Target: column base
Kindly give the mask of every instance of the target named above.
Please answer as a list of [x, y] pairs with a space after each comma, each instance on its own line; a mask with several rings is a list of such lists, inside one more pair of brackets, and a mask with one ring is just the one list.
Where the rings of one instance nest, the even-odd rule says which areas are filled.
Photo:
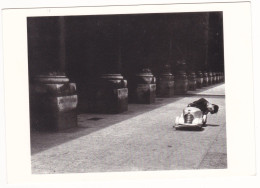
[[55, 82], [57, 78], [52, 79], [54, 80], [49, 80], [45, 83], [44, 79], [40, 79], [39, 82], [30, 85], [30, 111], [31, 129], [39, 131], [58, 131], [78, 126], [77, 125], [77, 107], [78, 99], [76, 93], [76, 83], [67, 83], [69, 82], [61, 83], [49, 83], [55, 80]]
[[203, 75], [203, 87], [207, 87], [209, 84], [209, 77], [207, 72], [204, 72]]
[[150, 104], [155, 102], [156, 92], [156, 84], [138, 84], [136, 88], [133, 92], [133, 96], [131, 98], [131, 102], [145, 104]]
[[216, 73], [216, 83], [219, 83], [220, 82], [220, 78], [219, 73]]
[[188, 90], [188, 80], [186, 79], [178, 79], [180, 80], [175, 80], [175, 94], [186, 94]]
[[203, 78], [203, 87], [207, 87], [209, 85], [208, 82], [208, 78]]
[[174, 95], [174, 77], [171, 72], [171, 68], [169, 64], [164, 64], [162, 68], [161, 72], [157, 80], [156, 85], [156, 94], [158, 97], [162, 97], [166, 98], [173, 97]]
[[197, 80], [196, 82], [197, 78], [195, 72], [190, 72], [189, 76], [188, 77], [188, 90], [192, 90], [192, 91], [196, 90], [197, 86]]
[[201, 71], [197, 71], [197, 79], [196, 77], [197, 88], [202, 88], [203, 84], [203, 75]]
[[128, 94], [127, 81], [122, 78], [121, 74], [104, 74], [97, 80], [91, 83], [87, 83], [81, 91], [79, 101], [79, 109], [84, 112], [99, 113], [121, 113], [128, 110]]
[[197, 83], [196, 81], [197, 85], [197, 88], [202, 88], [203, 84], [203, 78], [197, 78]]
[[212, 84], [216, 84], [217, 82], [217, 77], [215, 72], [213, 72], [212, 75], [213, 75], [213, 79]]
[[210, 77], [208, 83], [208, 85], [212, 85], [213, 83], [213, 79], [214, 78]]
[[79, 101], [80, 101], [79, 109], [84, 112], [99, 113], [106, 113], [110, 114], [121, 113], [128, 110], [128, 89], [126, 88], [112, 89], [111, 87], [110, 89], [104, 88], [92, 88], [92, 92], [88, 92], [87, 96], [81, 96]]
[[175, 96], [174, 95], [174, 81], [159, 81], [158, 83], [157, 81], [156, 91], [156, 95], [159, 97], [163, 97], [167, 98]]
[[193, 91], [197, 89], [197, 84], [196, 80], [189, 80], [188, 83], [188, 90], [189, 90]]
[[182, 94], [186, 94], [188, 90], [189, 84], [189, 80], [188, 82], [187, 76], [185, 71], [182, 70], [178, 72], [175, 78], [175, 94], [179, 95]]
[[212, 85], [213, 83], [213, 76], [212, 72], [209, 72], [208, 75], [208, 85]]
[[150, 104], [155, 102], [156, 92], [156, 79], [149, 68], [142, 68], [141, 71], [131, 78], [129, 83], [129, 99], [131, 103], [137, 103], [146, 104]]
[[72, 110], [63, 112], [53, 111], [54, 112], [50, 113], [52, 111], [45, 111], [47, 110], [41, 111], [42, 110], [32, 112], [31, 115], [32, 117], [30, 118], [31, 122], [31, 128], [32, 130], [41, 131], [59, 131], [75, 127], [77, 127], [77, 110], [76, 109]]

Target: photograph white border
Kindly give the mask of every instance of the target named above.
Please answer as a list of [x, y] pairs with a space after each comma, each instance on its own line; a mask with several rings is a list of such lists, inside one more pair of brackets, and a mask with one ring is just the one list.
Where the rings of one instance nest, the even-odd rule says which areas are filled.
[[[221, 3], [199, 4], [146, 5], [134, 6], [113, 6], [91, 7], [55, 8], [19, 9], [9, 9], [3, 11], [3, 40], [4, 62], [5, 101], [6, 145], [7, 177], [9, 183], [36, 182], [56, 182], [87, 181], [96, 181], [116, 179], [131, 179], [135, 180], [140, 179], [169, 178], [231, 176], [238, 175], [255, 175], [255, 169], [254, 119], [253, 106], [253, 85], [251, 23], [250, 3], [246, 2], [239, 3]], [[228, 161], [228, 169], [218, 170], [179, 170], [147, 172], [136, 172], [71, 174], [32, 175], [31, 172], [30, 149], [29, 102], [28, 81], [27, 34], [26, 16], [49, 16], [72, 15], [115, 14], [145, 13], [166, 12], [200, 12], [202, 11], [223, 11], [224, 23], [225, 76], [226, 92], [226, 109]], [[238, 108], [238, 101], [242, 108]]]

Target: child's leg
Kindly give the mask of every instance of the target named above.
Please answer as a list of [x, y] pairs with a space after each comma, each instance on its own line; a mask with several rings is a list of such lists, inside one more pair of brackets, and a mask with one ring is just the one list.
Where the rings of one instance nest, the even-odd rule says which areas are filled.
[[207, 122], [207, 115], [204, 114], [202, 118], [203, 118], [203, 124], [204, 126]]

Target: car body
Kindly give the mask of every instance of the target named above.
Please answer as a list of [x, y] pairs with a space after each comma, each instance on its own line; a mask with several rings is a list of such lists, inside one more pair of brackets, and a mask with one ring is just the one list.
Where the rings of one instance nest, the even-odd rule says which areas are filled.
[[177, 128], [188, 127], [196, 127], [200, 128], [204, 125], [206, 124], [207, 116], [208, 115], [203, 114], [201, 110], [199, 108], [193, 107], [186, 107], [181, 115], [181, 116], [176, 117], [175, 124], [174, 128], [175, 126], [176, 130]]

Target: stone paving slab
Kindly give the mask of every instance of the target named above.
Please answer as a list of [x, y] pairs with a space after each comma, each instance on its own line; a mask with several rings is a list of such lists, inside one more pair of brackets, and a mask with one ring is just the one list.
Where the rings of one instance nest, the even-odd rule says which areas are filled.
[[225, 142], [222, 141], [225, 140], [226, 140], [226, 127], [222, 127], [221, 131], [213, 141], [212, 145], [204, 157], [199, 166], [200, 169], [204, 169], [202, 168], [208, 169], [217, 168], [222, 169], [227, 167], [227, 147]]
[[189, 91], [187, 92], [188, 96], [189, 94], [193, 95], [191, 94], [200, 95], [205, 95], [203, 96], [209, 95], [213, 96], [215, 95], [220, 96], [220, 95], [224, 96], [225, 94], [225, 85], [223, 83], [219, 83], [219, 84], [212, 85], [208, 87], [205, 88], [205, 87], [198, 89], [194, 91]]
[[[173, 128], [175, 117], [179, 116], [185, 106], [189, 103], [200, 98], [200, 95], [196, 96], [193, 95], [189, 96], [178, 96], [174, 98], [158, 99], [154, 105], [147, 105], [129, 104], [129, 111], [122, 114], [113, 115], [103, 114], [80, 114], [78, 117], [78, 127], [73, 129], [57, 133], [31, 133], [32, 153], [32, 173], [67, 173], [98, 172], [150, 170], [169, 170], [190, 169], [213, 168], [226, 168], [227, 164], [226, 154], [225, 107], [225, 96], [212, 96], [207, 98], [210, 102], [220, 105], [219, 114], [208, 116], [208, 126], [201, 131], [180, 131]], [[98, 120], [89, 120], [92, 118], [103, 118]], [[224, 88], [224, 84], [218, 86]]]

